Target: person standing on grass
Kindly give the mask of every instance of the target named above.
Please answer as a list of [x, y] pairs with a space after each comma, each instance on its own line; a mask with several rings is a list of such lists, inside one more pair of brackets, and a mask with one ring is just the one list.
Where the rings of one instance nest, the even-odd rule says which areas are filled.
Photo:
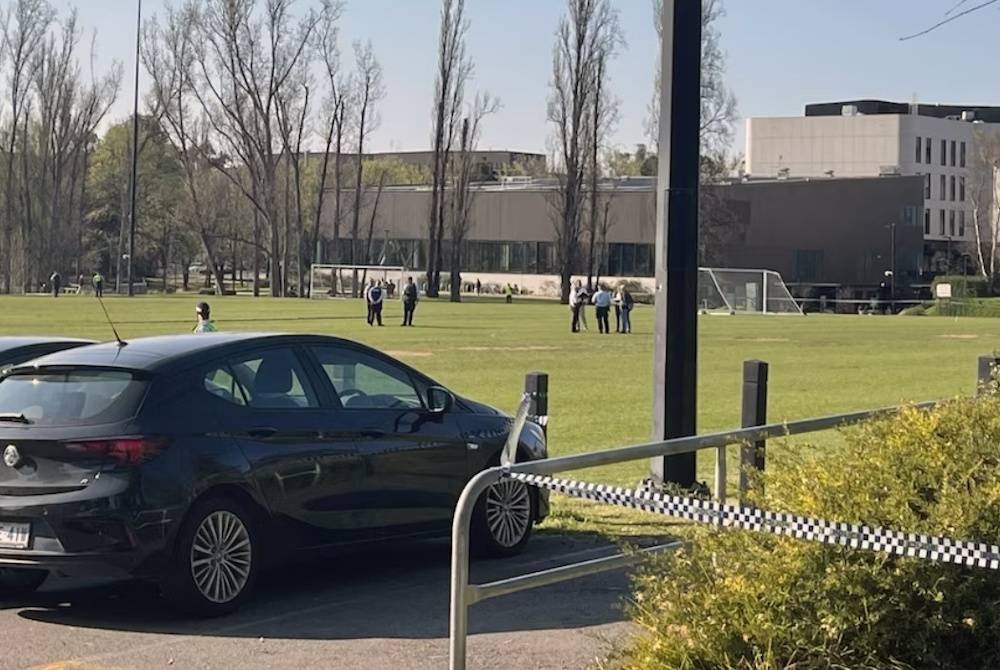
[[589, 332], [589, 327], [586, 315], [587, 311], [586, 308], [590, 301], [591, 295], [588, 289], [578, 281], [580, 296], [579, 300], [580, 304], [580, 309], [579, 322], [584, 332]]
[[58, 271], [54, 271], [50, 276], [49, 281], [53, 297], [58, 297], [61, 289], [61, 276]]
[[571, 327], [571, 332], [576, 333], [580, 332], [580, 317], [585, 298], [585, 291], [583, 290], [581, 282], [577, 280], [571, 289], [569, 296], [569, 306], [572, 314]]
[[611, 303], [611, 294], [602, 283], [592, 297], [592, 301], [596, 308], [596, 313], [600, 334], [610, 334], [609, 315]]
[[475, 293], [477, 296], [481, 295], [482, 284], [479, 278], [478, 277], [475, 283]]
[[94, 289], [95, 296], [99, 298], [103, 297], [103, 289], [104, 277], [98, 270], [93, 276], [92, 281]]
[[375, 284], [375, 279], [369, 279], [368, 285], [364, 291], [364, 295], [367, 311], [366, 321], [369, 326], [373, 326], [374, 317], [373, 308], [371, 300], [371, 290]]
[[366, 298], [370, 306], [370, 314], [369, 325], [374, 325], [375, 321], [379, 327], [383, 326], [382, 315], [384, 292], [381, 282], [377, 282], [370, 286], [367, 292]]
[[620, 333], [622, 324], [622, 286], [618, 285], [612, 298], [612, 302], [616, 317], [616, 333]]
[[631, 333], [631, 315], [634, 305], [634, 300], [631, 294], [623, 284], [621, 290], [621, 298], [622, 302], [621, 309], [621, 334], [627, 334]]
[[193, 331], [195, 334], [217, 332], [217, 328], [211, 319], [210, 312], [210, 305], [206, 302], [199, 302], [196, 307], [197, 323]]
[[404, 317], [402, 326], [412, 326], [413, 317], [418, 299], [418, 291], [416, 286], [413, 281], [412, 277], [409, 277], [402, 293], [402, 298], [404, 310]]

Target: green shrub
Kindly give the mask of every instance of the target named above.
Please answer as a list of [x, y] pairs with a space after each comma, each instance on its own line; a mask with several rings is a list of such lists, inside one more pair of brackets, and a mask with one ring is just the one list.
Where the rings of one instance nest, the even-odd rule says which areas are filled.
[[937, 285], [946, 283], [952, 285], [952, 294], [954, 298], [975, 297], [989, 297], [996, 294], [995, 289], [990, 280], [980, 275], [939, 276], [934, 279], [932, 285], [932, 295], [937, 295], [936, 290]]
[[[695, 531], [688, 549], [650, 561], [637, 576], [633, 615], [646, 634], [635, 637], [616, 664], [631, 670], [680, 670], [793, 668], [803, 670], [842, 668], [1000, 668], [1000, 572], [891, 556], [742, 531], [701, 529]], [[912, 410], [847, 430], [845, 449], [816, 459], [769, 463], [773, 470], [760, 478], [764, 492], [754, 494], [753, 502], [766, 509], [793, 512], [821, 518], [993, 543], [1000, 539], [1000, 398], [993, 395], [978, 400], [958, 399], [930, 412]]]

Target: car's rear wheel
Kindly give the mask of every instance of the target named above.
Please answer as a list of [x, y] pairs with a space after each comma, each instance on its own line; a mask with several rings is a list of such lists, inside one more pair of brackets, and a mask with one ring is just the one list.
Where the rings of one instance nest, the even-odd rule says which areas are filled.
[[188, 516], [179, 534], [173, 561], [163, 589], [164, 596], [185, 612], [200, 616], [219, 616], [236, 611], [251, 592], [258, 572], [260, 561], [259, 542], [253, 515], [238, 502], [225, 498], [213, 498], [198, 503]]
[[49, 574], [47, 570], [0, 568], [0, 598], [17, 597], [32, 593], [38, 589], [46, 579]]
[[535, 490], [517, 479], [505, 478], [492, 485], [482, 494], [475, 508], [471, 529], [472, 549], [477, 555], [488, 556], [512, 556], [521, 552], [529, 540], [534, 522], [537, 517], [537, 502]]

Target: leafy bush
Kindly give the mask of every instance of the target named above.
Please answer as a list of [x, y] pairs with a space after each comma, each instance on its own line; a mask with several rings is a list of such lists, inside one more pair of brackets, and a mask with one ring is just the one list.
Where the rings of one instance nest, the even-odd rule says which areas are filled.
[[[637, 636], [617, 662], [629, 670], [680, 670], [793, 668], [800, 670], [844, 668], [1000, 668], [1000, 572], [891, 556], [742, 531], [701, 529], [694, 532], [688, 549], [650, 561], [637, 576], [634, 617], [648, 634]], [[847, 446], [840, 452], [809, 461], [788, 459], [760, 478], [765, 487], [752, 500], [761, 507], [835, 520], [993, 543], [1000, 539], [1000, 397], [955, 400], [933, 411], [908, 410], [846, 431]]]
[[988, 278], [977, 275], [971, 275], [969, 276], [959, 275], [957, 276], [939, 276], [935, 278], [932, 284], [932, 295], [937, 295], [936, 290], [937, 285], [942, 284], [951, 284], [952, 288], [952, 294], [954, 298], [975, 297], [988, 297], [996, 295], [995, 288]]

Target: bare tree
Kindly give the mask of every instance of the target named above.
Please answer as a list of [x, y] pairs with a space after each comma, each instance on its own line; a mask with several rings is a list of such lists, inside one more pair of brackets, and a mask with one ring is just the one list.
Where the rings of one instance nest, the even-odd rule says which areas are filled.
[[978, 128], [974, 131], [973, 148], [968, 175], [968, 193], [972, 205], [973, 227], [978, 266], [983, 277], [995, 282], [997, 266], [998, 244], [1000, 244], [1000, 137], [993, 131]]
[[499, 110], [500, 106], [499, 101], [488, 94], [477, 94], [467, 116], [463, 119], [460, 134], [460, 152], [452, 170], [452, 195], [449, 212], [449, 228], [451, 244], [450, 255], [450, 300], [458, 303], [461, 299], [462, 247], [472, 223], [471, 216], [474, 194], [471, 186], [475, 171], [473, 155], [476, 150], [481, 132], [481, 123], [486, 116]]
[[[701, 91], [700, 140], [702, 153], [723, 154], [728, 150], [733, 134], [733, 130], [737, 117], [737, 100], [725, 83], [726, 55], [721, 46], [721, 34], [716, 24], [725, 13], [723, 0], [702, 0]], [[647, 133], [654, 150], [658, 151], [659, 133], [659, 94], [662, 78], [660, 60], [657, 58], [653, 94], [648, 106]], [[663, 5], [662, 0], [653, 0], [653, 18], [658, 37], [662, 40], [661, 34]]]
[[[364, 45], [357, 41], [354, 46], [355, 52], [357, 77], [356, 90], [357, 112], [357, 162], [350, 260], [352, 266], [357, 264], [357, 253], [359, 245], [359, 229], [363, 183], [363, 161], [365, 141], [367, 137], [379, 124], [379, 118], [375, 105], [386, 95], [382, 79], [382, 69], [375, 55], [370, 41]], [[352, 289], [353, 296], [358, 298], [357, 270], [354, 270], [354, 279]]]
[[610, 133], [617, 120], [618, 110], [618, 102], [610, 94], [607, 84], [607, 71], [608, 63], [624, 40], [615, 22], [610, 26], [597, 50], [593, 73], [593, 99], [590, 111], [589, 126], [588, 170], [590, 174], [589, 194], [590, 208], [587, 224], [587, 285], [588, 291], [593, 289], [593, 273], [597, 271], [598, 231], [600, 218], [599, 211], [599, 185], [601, 168], [599, 154], [606, 143], [605, 139]]
[[580, 237], [580, 218], [589, 141], [588, 120], [594, 102], [597, 67], [608, 44], [620, 32], [617, 13], [608, 0], [568, 0], [568, 13], [561, 20], [556, 33], [550, 96], [548, 103], [548, 118], [555, 125], [556, 143], [560, 160], [558, 218], [555, 223], [557, 259], [561, 283], [561, 300], [568, 303], [571, 277], [577, 265]]
[[23, 249], [15, 249], [15, 164], [18, 133], [26, 124], [28, 97], [36, 51], [44, 44], [44, 38], [55, 18], [55, 11], [46, 0], [15, 0], [0, 17], [4, 25], [2, 51], [4, 62], [9, 63], [6, 83], [10, 115], [5, 146], [6, 164], [4, 198], [3, 245], [3, 291], [11, 293], [13, 262], [15, 256], [23, 256]]
[[441, 22], [438, 49], [438, 68], [436, 76], [433, 115], [432, 146], [433, 153], [432, 194], [428, 226], [427, 294], [432, 297], [439, 295], [442, 258], [442, 241], [447, 210], [446, 197], [450, 155], [464, 102], [465, 87], [473, 73], [472, 61], [467, 56], [465, 41], [469, 26], [464, 10], [465, 0], [442, 0]]

